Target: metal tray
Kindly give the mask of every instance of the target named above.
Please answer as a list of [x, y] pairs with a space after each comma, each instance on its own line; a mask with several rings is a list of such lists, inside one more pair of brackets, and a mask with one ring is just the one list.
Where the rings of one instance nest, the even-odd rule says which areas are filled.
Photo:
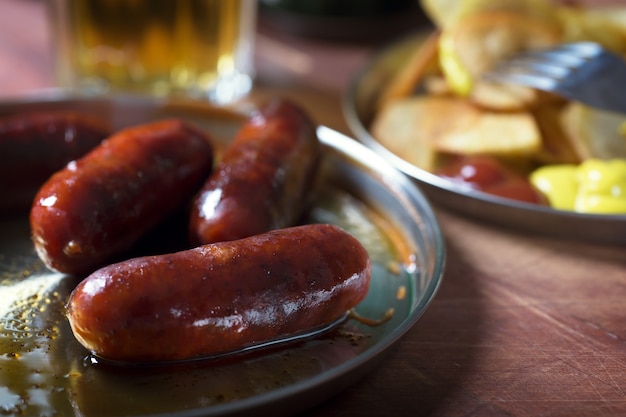
[[426, 35], [422, 33], [415, 33], [384, 48], [371, 59], [354, 77], [344, 97], [343, 107], [349, 126], [356, 138], [417, 182], [423, 191], [433, 203], [456, 211], [474, 218], [509, 227], [547, 236], [612, 244], [626, 244], [626, 215], [596, 215], [557, 210], [545, 207], [498, 197], [477, 191], [470, 191], [411, 164], [386, 149], [370, 134], [369, 127], [375, 115], [376, 102], [384, 87], [407, 60], [412, 49], [419, 48]]
[[[331, 332], [292, 344], [242, 355], [173, 366], [151, 367], [120, 367], [95, 361], [73, 337], [62, 311], [68, 294], [81, 278], [50, 272], [37, 258], [30, 242], [27, 215], [0, 219], [0, 413], [40, 416], [44, 415], [109, 416], [226, 416], [270, 413], [275, 416], [290, 415], [311, 407], [347, 387], [378, 363], [383, 353], [415, 324], [436, 294], [444, 270], [445, 254], [441, 231], [428, 202], [409, 179], [356, 141], [325, 127], [319, 127], [318, 133], [324, 149], [325, 159], [321, 191], [307, 221], [335, 223], [347, 229], [363, 242], [374, 262], [371, 289], [367, 297], [356, 309], [361, 316], [381, 318], [390, 307], [394, 309], [393, 317], [382, 325], [372, 326], [350, 319]], [[242, 120], [241, 114], [195, 102], [161, 102], [131, 98], [85, 99], [53, 96], [45, 99], [21, 100], [0, 103], [0, 114], [67, 109], [98, 115], [111, 121], [116, 128], [165, 117], [182, 117], [208, 130], [219, 147], [225, 145]], [[171, 233], [171, 224], [157, 233]]]

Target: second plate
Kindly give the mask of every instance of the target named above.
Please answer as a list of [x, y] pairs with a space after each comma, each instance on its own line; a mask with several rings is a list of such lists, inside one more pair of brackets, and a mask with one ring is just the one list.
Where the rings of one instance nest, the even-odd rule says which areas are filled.
[[470, 191], [411, 164], [391, 152], [378, 142], [368, 130], [375, 114], [378, 97], [396, 73], [408, 59], [411, 51], [420, 47], [426, 34], [418, 33], [401, 40], [385, 48], [379, 53], [356, 74], [344, 98], [344, 111], [350, 128], [358, 139], [419, 183], [425, 193], [432, 202], [472, 217], [505, 226], [553, 237], [567, 238], [612, 244], [626, 244], [626, 215], [595, 215], [555, 210], [551, 208], [507, 199], [476, 191]]

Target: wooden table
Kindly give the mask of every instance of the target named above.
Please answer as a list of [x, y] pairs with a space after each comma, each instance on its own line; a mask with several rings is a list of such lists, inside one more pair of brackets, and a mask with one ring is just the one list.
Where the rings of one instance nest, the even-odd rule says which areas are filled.
[[[482, 416], [626, 416], [626, 248], [558, 240], [500, 228], [470, 220], [435, 206], [447, 244], [447, 268], [439, 293], [422, 318], [389, 353], [376, 369], [345, 391], [308, 412], [306, 416]], [[350, 77], [377, 47], [303, 39], [266, 30], [259, 37], [257, 53], [258, 80], [255, 94], [260, 96], [279, 93], [298, 99], [321, 123], [350, 134], [342, 115], [341, 98]], [[45, 18], [41, 2], [22, 0], [1, 0], [0, 5], [0, 95], [5, 98], [53, 86]], [[296, 57], [297, 66], [285, 65], [284, 54]]]

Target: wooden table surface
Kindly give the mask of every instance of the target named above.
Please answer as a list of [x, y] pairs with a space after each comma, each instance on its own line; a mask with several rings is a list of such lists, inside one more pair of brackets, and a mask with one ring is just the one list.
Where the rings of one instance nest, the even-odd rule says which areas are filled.
[[[390, 351], [375, 369], [349, 388], [307, 412], [305, 416], [482, 416], [626, 416], [626, 247], [591, 244], [547, 238], [477, 222], [435, 206], [447, 245], [447, 265], [443, 281], [437, 296], [421, 319]], [[257, 43], [257, 96], [283, 94], [298, 100], [319, 122], [350, 134], [342, 114], [341, 99], [350, 77], [379, 46], [298, 38], [271, 30], [262, 30]], [[51, 68], [51, 53], [42, 2], [29, 0], [0, 0], [0, 99], [28, 93], [55, 86]]]

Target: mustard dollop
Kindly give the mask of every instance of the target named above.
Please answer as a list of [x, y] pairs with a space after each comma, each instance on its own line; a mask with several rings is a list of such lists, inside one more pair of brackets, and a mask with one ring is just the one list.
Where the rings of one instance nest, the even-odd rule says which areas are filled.
[[626, 159], [614, 159], [610, 160], [588, 159], [578, 165], [569, 164], [547, 165], [539, 168], [530, 174], [530, 180], [533, 185], [546, 195], [552, 207], [556, 209], [569, 210], [584, 213], [607, 214], [621, 214], [626, 213]]

